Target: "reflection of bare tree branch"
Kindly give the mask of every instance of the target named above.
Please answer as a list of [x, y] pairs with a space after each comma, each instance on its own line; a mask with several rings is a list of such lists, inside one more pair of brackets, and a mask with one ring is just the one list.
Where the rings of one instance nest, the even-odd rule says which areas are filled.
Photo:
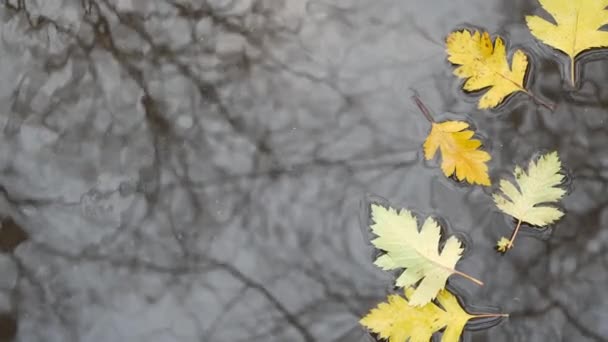
[[210, 326], [201, 337], [201, 341], [213, 341], [213, 338], [217, 330], [221, 328], [221, 323], [224, 319], [230, 312], [233, 308], [239, 305], [241, 300], [246, 294], [249, 288], [247, 286], [243, 286], [225, 305], [222, 312], [214, 319]]
[[574, 325], [575, 328], [584, 336], [596, 341], [603, 342], [608, 341], [607, 337], [602, 335], [591, 329], [584, 324], [582, 322], [579, 317], [576, 316], [571, 313], [567, 306], [562, 305], [559, 301], [555, 300], [555, 304], [565, 316], [570, 324]]
[[[608, 341], [608, 339], [597, 332], [589, 328], [581, 321], [580, 317], [573, 315], [567, 305], [562, 303], [559, 298], [555, 297], [552, 293], [554, 291], [546, 291], [542, 289], [547, 288], [551, 289], [551, 285], [557, 282], [550, 277], [541, 277], [545, 282], [543, 285], [530, 282], [525, 285], [536, 289], [538, 293], [543, 294], [543, 299], [550, 303], [540, 308], [527, 309], [520, 311], [513, 312], [510, 316], [513, 319], [527, 319], [535, 317], [541, 317], [553, 309], [558, 309], [579, 332], [584, 336], [596, 341], [605, 342], [603, 341]], [[532, 279], [532, 270], [538, 269], [537, 261], [531, 263], [518, 266], [518, 268], [522, 273], [522, 279]], [[546, 266], [543, 270], [549, 270]]]
[[[182, 73], [185, 76], [192, 80], [199, 90], [202, 96], [216, 104], [223, 117], [237, 133], [241, 134], [251, 140], [261, 153], [270, 153], [271, 149], [265, 141], [258, 141], [249, 134], [243, 123], [239, 118], [232, 114], [223, 103], [217, 91], [216, 86], [197, 77], [188, 65], [181, 62], [175, 57], [174, 53], [164, 46], [159, 46], [140, 24], [142, 20], [134, 20], [133, 15], [125, 15], [121, 13], [107, 0], [101, 0], [107, 7], [112, 10], [122, 24], [130, 28], [149, 44], [153, 47], [153, 51], [156, 51], [158, 60], [165, 60], [175, 65]], [[205, 11], [204, 15], [211, 15], [212, 12]]]
[[358, 172], [387, 169], [388, 170], [396, 170], [412, 164], [412, 161], [404, 161], [398, 160], [378, 162], [373, 159], [361, 160], [360, 161], [351, 159], [347, 160], [327, 160], [319, 158], [314, 160], [291, 165], [287, 168], [277, 168], [244, 174], [227, 175], [213, 179], [197, 182], [186, 182], [187, 186], [198, 187], [211, 187], [220, 186], [244, 180], [252, 180], [260, 178], [275, 178], [280, 176], [297, 177], [302, 175], [303, 173], [321, 169], [334, 168], [339, 168], [344, 169], [347, 173], [352, 175]]
[[567, 306], [562, 304], [559, 300], [552, 298], [549, 304], [541, 308], [528, 309], [510, 313], [509, 317], [513, 320], [528, 320], [532, 318], [538, 318], [544, 316], [554, 309], [558, 309], [567, 319], [569, 323], [573, 325], [583, 336], [595, 341], [603, 342], [608, 340], [606, 337], [587, 327], [579, 318], [572, 314]]
[[315, 340], [311, 333], [299, 322], [298, 318], [291, 313], [277, 298], [273, 296], [271, 292], [262, 285], [242, 273], [231, 265], [218, 261], [214, 261], [213, 264], [220, 267], [247, 286], [257, 291], [265, 297], [285, 318], [288, 324], [292, 326], [301, 334], [305, 341], [315, 341]]
[[206, 259], [202, 265], [198, 266], [164, 266], [141, 260], [135, 259], [128, 260], [123, 258], [114, 258], [109, 256], [97, 255], [93, 255], [86, 252], [79, 254], [71, 254], [67, 252], [58, 250], [48, 245], [36, 242], [35, 245], [39, 251], [58, 257], [76, 262], [83, 262], [81, 261], [108, 263], [117, 267], [125, 267], [136, 270], [144, 270], [150, 272], [156, 272], [175, 275], [177, 276], [195, 273], [200, 273], [219, 268], [223, 270], [245, 285], [247, 289], [252, 289], [259, 293], [269, 301], [275, 309], [283, 315], [288, 324], [292, 325], [302, 336], [307, 341], [314, 341], [315, 339], [311, 334], [287, 308], [265, 287], [240, 271], [232, 265], [213, 259]]
[[[44, 285], [44, 280], [40, 279], [32, 270], [17, 257], [13, 257], [13, 260], [17, 266], [19, 271], [19, 277], [18, 281], [20, 284], [25, 283], [34, 287], [36, 291], [35, 295], [44, 303], [43, 307], [45, 312], [49, 309], [53, 315], [53, 316], [58, 318], [63, 327], [68, 333], [69, 341], [78, 341], [77, 333], [69, 328], [72, 323], [73, 319], [69, 314], [63, 310], [60, 301], [50, 299], [47, 293], [47, 289]], [[15, 290], [15, 299], [17, 311], [20, 311], [20, 307], [27, 298], [25, 296], [31, 296], [31, 293], [26, 294], [21, 292], [21, 286], [17, 286]]]

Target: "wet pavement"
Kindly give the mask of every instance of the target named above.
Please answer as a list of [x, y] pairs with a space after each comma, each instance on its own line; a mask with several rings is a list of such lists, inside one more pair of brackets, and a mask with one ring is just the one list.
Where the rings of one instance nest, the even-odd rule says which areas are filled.
[[[363, 213], [366, 201], [374, 197], [439, 219], [449, 233], [459, 233], [467, 242], [467, 251], [457, 268], [486, 282], [482, 288], [454, 276], [449, 282], [470, 310], [495, 309], [512, 315], [490, 329], [466, 332], [467, 341], [608, 341], [608, 138], [608, 58], [601, 51], [584, 55], [579, 64], [578, 90], [568, 84], [567, 58], [534, 40], [524, 24], [525, 14], [543, 14], [536, 1], [508, 0], [308, 0], [4, 0], [0, 10], [0, 275], [0, 341], [46, 342], [165, 341], [373, 341], [357, 321], [392, 291], [392, 276], [376, 268]], [[438, 119], [457, 118], [472, 123], [491, 155], [490, 174], [494, 181], [543, 152], [558, 150], [567, 170], [569, 195], [563, 201], [566, 217], [542, 233], [525, 227], [513, 250], [503, 257], [492, 250], [496, 239], [511, 232], [514, 222], [494, 207], [490, 188], [465, 186], [443, 177], [436, 161], [424, 162], [421, 146], [430, 127], [409, 97], [416, 90]], [[444, 38], [458, 28], [482, 28], [505, 37], [509, 48], [523, 48], [532, 59], [527, 88], [544, 100], [557, 104], [554, 113], [519, 93], [495, 111], [476, 110], [477, 96], [463, 93], [444, 52]]]

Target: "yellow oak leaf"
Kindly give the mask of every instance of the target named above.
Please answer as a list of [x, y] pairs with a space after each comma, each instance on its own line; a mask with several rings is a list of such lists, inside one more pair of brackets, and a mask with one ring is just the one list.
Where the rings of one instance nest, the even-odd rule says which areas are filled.
[[555, 203], [565, 195], [566, 191], [559, 187], [565, 178], [561, 173], [561, 162], [557, 152], [551, 152], [540, 157], [536, 163], [533, 159], [529, 164], [527, 172], [517, 166], [514, 172], [516, 186], [511, 182], [504, 180], [500, 180], [500, 192], [493, 195], [494, 202], [501, 211], [517, 219], [518, 223], [510, 240], [506, 246], [505, 251], [511, 248], [523, 221], [535, 226], [542, 227], [551, 224], [560, 219], [565, 214], [557, 208], [548, 204]]
[[472, 34], [467, 30], [451, 32], [446, 41], [448, 60], [459, 67], [455, 69], [454, 74], [460, 78], [467, 79], [462, 87], [467, 91], [478, 91], [486, 88], [490, 88], [481, 98], [478, 105], [479, 109], [495, 108], [509, 95], [515, 92], [521, 91], [531, 95], [524, 87], [524, 80], [528, 64], [528, 58], [522, 50], [518, 50], [514, 53], [510, 67], [508, 63], [505, 44], [501, 38], [497, 37], [493, 45], [489, 33], [476, 31]]
[[538, 16], [526, 16], [527, 25], [535, 37], [546, 44], [568, 55], [570, 59], [571, 82], [575, 84], [575, 58], [581, 53], [592, 48], [608, 47], [608, 32], [599, 29], [608, 23], [607, 0], [538, 0], [543, 8], [553, 17], [554, 23]]
[[417, 221], [410, 211], [403, 209], [399, 211], [390, 207], [386, 208], [378, 204], [371, 204], [371, 218], [373, 222], [370, 227], [372, 231], [378, 237], [371, 241], [373, 245], [386, 253], [376, 259], [375, 264], [384, 270], [406, 269], [396, 280], [396, 287], [410, 287], [420, 282], [410, 298], [410, 305], [421, 306], [430, 302], [445, 285], [449, 276], [453, 274], [458, 274], [482, 286], [480, 281], [454, 269], [455, 265], [461, 257], [463, 250], [460, 240], [453, 236], [446, 240], [441, 251], [438, 244], [441, 237], [441, 229], [433, 218], [427, 218], [419, 232]]
[[470, 124], [460, 121], [447, 121], [440, 123], [432, 123], [431, 131], [423, 145], [426, 160], [431, 160], [438, 149], [441, 151], [442, 159], [441, 167], [445, 176], [449, 177], [455, 174], [457, 179], [461, 181], [465, 180], [472, 184], [478, 184], [490, 187], [491, 183], [488, 174], [488, 167], [486, 163], [492, 158], [487, 152], [478, 149], [482, 144], [480, 140], [472, 139], [474, 132], [467, 129]]
[[407, 296], [390, 295], [387, 302], [380, 303], [377, 307], [371, 310], [359, 323], [390, 342], [429, 342], [433, 334], [444, 329], [441, 342], [458, 342], [466, 324], [469, 320], [477, 318], [496, 318], [509, 316], [504, 314], [469, 314], [462, 307], [455, 296], [447, 290], [440, 291], [437, 296], [437, 304], [431, 302], [419, 307], [412, 306], [410, 299], [415, 291], [409, 287], [405, 292]]

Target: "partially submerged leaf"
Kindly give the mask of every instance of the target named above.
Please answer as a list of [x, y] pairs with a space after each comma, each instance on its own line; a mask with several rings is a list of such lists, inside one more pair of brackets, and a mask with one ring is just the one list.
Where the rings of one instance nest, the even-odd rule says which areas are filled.
[[606, 8], [608, 4], [608, 0], [539, 0], [540, 4], [552, 17], [556, 24], [538, 16], [526, 16], [526, 22], [533, 35], [538, 39], [548, 45], [567, 54], [570, 58], [571, 80], [573, 85], [575, 81], [574, 64], [577, 56], [584, 51], [595, 48], [608, 47], [608, 32], [599, 29], [608, 24], [608, 12]]
[[468, 91], [478, 91], [486, 88], [490, 88], [480, 99], [478, 108], [483, 109], [496, 107], [509, 95], [515, 92], [521, 91], [529, 94], [524, 85], [524, 79], [528, 64], [528, 58], [522, 50], [518, 50], [514, 53], [510, 67], [508, 63], [505, 44], [501, 38], [497, 37], [493, 45], [489, 33], [476, 31], [472, 34], [467, 30], [451, 32], [446, 41], [449, 62], [460, 66], [453, 71], [456, 76], [466, 79], [463, 88]]
[[461, 181], [465, 180], [472, 184], [478, 184], [486, 186], [490, 186], [490, 180], [488, 174], [488, 167], [485, 163], [492, 158], [487, 152], [479, 149], [482, 144], [480, 140], [472, 139], [474, 132], [467, 129], [470, 124], [460, 121], [447, 121], [440, 123], [432, 123], [432, 129], [424, 144], [424, 153], [427, 160], [432, 159], [438, 149], [441, 151], [442, 159], [441, 167], [445, 176], [449, 177], [455, 173], [457, 179]]
[[412, 307], [410, 298], [415, 291], [411, 288], [407, 288], [405, 298], [398, 295], [389, 295], [387, 303], [381, 303], [360, 321], [362, 325], [390, 342], [429, 342], [433, 334], [445, 328], [441, 342], [458, 342], [465, 326], [468, 321], [474, 318], [483, 318], [507, 316], [500, 314], [490, 314], [472, 315], [466, 312], [459, 303], [456, 297], [447, 290], [441, 290], [437, 296], [437, 304], [431, 302], [419, 307]]
[[565, 177], [561, 173], [561, 164], [557, 152], [552, 152], [540, 157], [537, 162], [530, 161], [527, 172], [516, 166], [514, 173], [516, 185], [506, 180], [500, 180], [500, 193], [494, 193], [493, 198], [499, 210], [515, 218], [519, 221], [516, 229], [506, 249], [510, 249], [521, 223], [525, 222], [538, 227], [546, 226], [560, 219], [564, 214], [561, 210], [548, 204], [555, 203], [565, 195], [566, 191], [559, 187]]
[[480, 284], [481, 282], [454, 269], [455, 265], [461, 257], [463, 249], [459, 240], [453, 236], [446, 241], [441, 252], [439, 248], [439, 242], [441, 235], [441, 229], [430, 216], [425, 222], [419, 232], [416, 219], [409, 210], [403, 209], [399, 211], [376, 204], [371, 204], [372, 223], [371, 229], [378, 237], [372, 240], [372, 244], [386, 253], [377, 258], [375, 264], [385, 270], [407, 268], [396, 280], [396, 287], [410, 287], [420, 282], [411, 297], [410, 305], [420, 306], [430, 302], [445, 285], [449, 276], [456, 273]]
[[501, 253], [506, 253], [510, 247], [510, 241], [509, 239], [505, 237], [502, 237], [497, 241], [496, 250]]

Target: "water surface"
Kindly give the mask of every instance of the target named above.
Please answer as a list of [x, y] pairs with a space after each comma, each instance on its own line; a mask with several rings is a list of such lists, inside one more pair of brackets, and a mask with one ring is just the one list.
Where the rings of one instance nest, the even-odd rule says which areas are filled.
[[[466, 333], [468, 341], [608, 341], [608, 256], [608, 112], [607, 60], [600, 52], [583, 57], [577, 90], [564, 81], [566, 57], [536, 43], [524, 25], [524, 15], [542, 12], [534, 1], [512, 0], [308, 0], [26, 0], [5, 0], [0, 8], [0, 218], [0, 340], [29, 342], [176, 341], [371, 341], [357, 321], [391, 291], [392, 276], [372, 266], [374, 253], [361, 220], [362, 203], [372, 194], [424, 216], [437, 216], [450, 232], [467, 236], [467, 251], [458, 268], [486, 282], [482, 288], [453, 276], [450, 282], [470, 309], [495, 308], [512, 316], [491, 329]], [[558, 150], [570, 177], [563, 221], [540, 234], [526, 229], [507, 256], [496, 255], [492, 245], [501, 236], [509, 234], [515, 222], [497, 211], [490, 198], [493, 189], [465, 186], [443, 177], [436, 161], [424, 162], [421, 145], [430, 127], [409, 97], [415, 89], [439, 119], [457, 118], [472, 123], [492, 155], [491, 176], [495, 180], [542, 152]], [[477, 97], [462, 92], [444, 53], [444, 39], [450, 31], [463, 27], [484, 29], [505, 36], [510, 48], [525, 48], [533, 64], [528, 79], [528, 89], [557, 106], [553, 113], [520, 93], [495, 111], [476, 110]]]

